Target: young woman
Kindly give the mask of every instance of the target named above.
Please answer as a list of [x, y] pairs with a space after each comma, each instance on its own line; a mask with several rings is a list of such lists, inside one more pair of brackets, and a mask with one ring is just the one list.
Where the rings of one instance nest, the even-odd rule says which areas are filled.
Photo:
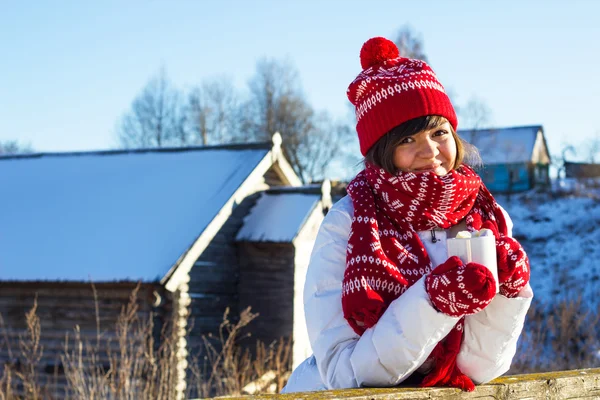
[[[348, 88], [348, 98], [356, 106], [357, 132], [366, 167], [348, 185], [348, 195], [333, 206], [322, 224], [312, 253], [304, 291], [305, 314], [313, 355], [294, 371], [284, 392], [291, 392], [367, 386], [395, 386], [401, 383], [424, 386], [450, 386], [472, 391], [475, 383], [483, 383], [498, 377], [509, 369], [533, 294], [529, 285], [529, 262], [521, 246], [512, 236], [512, 222], [482, 183], [480, 178], [464, 161], [467, 148], [456, 134], [457, 118], [449, 98], [430, 67], [423, 61], [400, 57], [396, 46], [388, 40], [379, 37], [368, 40], [361, 49], [362, 71]], [[477, 231], [484, 227], [495, 232], [500, 292], [496, 293], [494, 276], [483, 266], [475, 263], [463, 264], [458, 257], [448, 257], [446, 241], [462, 230]]]

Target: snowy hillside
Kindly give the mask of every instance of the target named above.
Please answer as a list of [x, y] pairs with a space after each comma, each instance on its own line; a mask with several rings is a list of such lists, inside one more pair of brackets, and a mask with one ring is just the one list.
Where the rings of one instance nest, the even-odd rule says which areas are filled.
[[597, 304], [600, 291], [600, 201], [598, 197], [566, 196], [553, 198], [550, 194], [532, 192], [513, 196], [510, 200], [502, 196], [497, 196], [497, 200], [510, 214], [514, 223], [514, 235], [520, 241], [530, 257], [531, 269], [531, 284], [535, 292], [536, 302], [546, 303], [564, 297], [575, 298], [581, 295], [583, 300], [590, 304]]

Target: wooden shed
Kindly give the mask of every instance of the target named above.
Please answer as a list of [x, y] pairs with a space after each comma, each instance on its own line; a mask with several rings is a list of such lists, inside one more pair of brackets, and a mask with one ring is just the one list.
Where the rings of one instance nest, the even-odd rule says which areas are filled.
[[600, 164], [594, 163], [573, 162], [569, 161], [564, 161], [565, 178], [587, 179], [590, 178], [600, 178]]
[[[38, 364], [41, 375], [54, 371], [63, 350], [65, 334], [79, 325], [83, 337], [93, 341], [96, 335], [96, 305], [102, 319], [103, 329], [110, 331], [134, 287], [139, 284], [139, 315], [154, 314], [157, 331], [167, 320], [174, 319], [178, 339], [178, 386], [181, 398], [185, 387], [185, 373], [189, 351], [200, 344], [202, 335], [216, 332], [227, 306], [234, 315], [246, 305], [261, 313], [253, 337], [267, 343], [281, 336], [294, 339], [294, 364], [308, 353], [302, 306], [302, 289], [307, 261], [319, 225], [331, 203], [327, 185], [304, 187], [282, 154], [280, 134], [274, 134], [273, 143], [262, 143], [184, 148], [66, 153], [51, 153], [0, 157], [0, 187], [4, 188], [0, 201], [0, 311], [7, 335], [14, 348], [25, 327], [23, 317], [37, 296], [45, 358]], [[18, 362], [0, 338], [0, 364]], [[94, 301], [90, 280], [94, 282], [98, 301]], [[187, 336], [190, 321], [193, 327]]]
[[542, 125], [526, 126], [475, 130], [459, 131], [459, 136], [479, 149], [484, 166], [481, 174], [485, 184], [493, 193], [510, 193], [523, 191], [538, 187], [546, 187], [550, 185], [549, 173], [550, 157]]
[[239, 289], [240, 307], [251, 306], [253, 310], [260, 313], [260, 325], [252, 332], [268, 343], [277, 340], [281, 337], [289, 337], [292, 331], [293, 347], [293, 367], [297, 365], [312, 353], [308, 340], [302, 301], [296, 299], [301, 299], [311, 252], [316, 235], [326, 212], [331, 206], [329, 181], [325, 181], [322, 185], [271, 189], [260, 193], [253, 207], [244, 220], [243, 225], [236, 235], [236, 240], [241, 263]]

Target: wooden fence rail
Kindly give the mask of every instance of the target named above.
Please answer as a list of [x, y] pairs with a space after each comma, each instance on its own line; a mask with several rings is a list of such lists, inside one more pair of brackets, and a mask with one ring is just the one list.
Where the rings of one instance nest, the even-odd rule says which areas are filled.
[[[571, 399], [600, 399], [600, 368], [519, 375], [501, 377], [487, 384], [478, 386], [474, 392], [463, 392], [457, 389], [445, 388], [430, 388], [426, 389], [414, 388], [368, 388], [287, 394], [288, 395], [259, 395], [251, 397], [258, 399], [304, 399], [308, 400], [333, 399], [377, 400], [382, 399], [416, 400], [427, 399], [490, 399], [502, 400], [525, 399], [531, 400], [544, 399], [562, 400]], [[236, 398], [243, 399], [247, 396], [227, 398], [232, 399]]]

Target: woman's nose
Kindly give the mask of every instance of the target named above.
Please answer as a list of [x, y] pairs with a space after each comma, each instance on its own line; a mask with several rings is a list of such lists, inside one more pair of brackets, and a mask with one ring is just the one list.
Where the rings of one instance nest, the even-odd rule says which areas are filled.
[[438, 143], [432, 140], [428, 139], [421, 144], [421, 145], [419, 149], [419, 155], [424, 158], [432, 158], [438, 155], [439, 154]]

